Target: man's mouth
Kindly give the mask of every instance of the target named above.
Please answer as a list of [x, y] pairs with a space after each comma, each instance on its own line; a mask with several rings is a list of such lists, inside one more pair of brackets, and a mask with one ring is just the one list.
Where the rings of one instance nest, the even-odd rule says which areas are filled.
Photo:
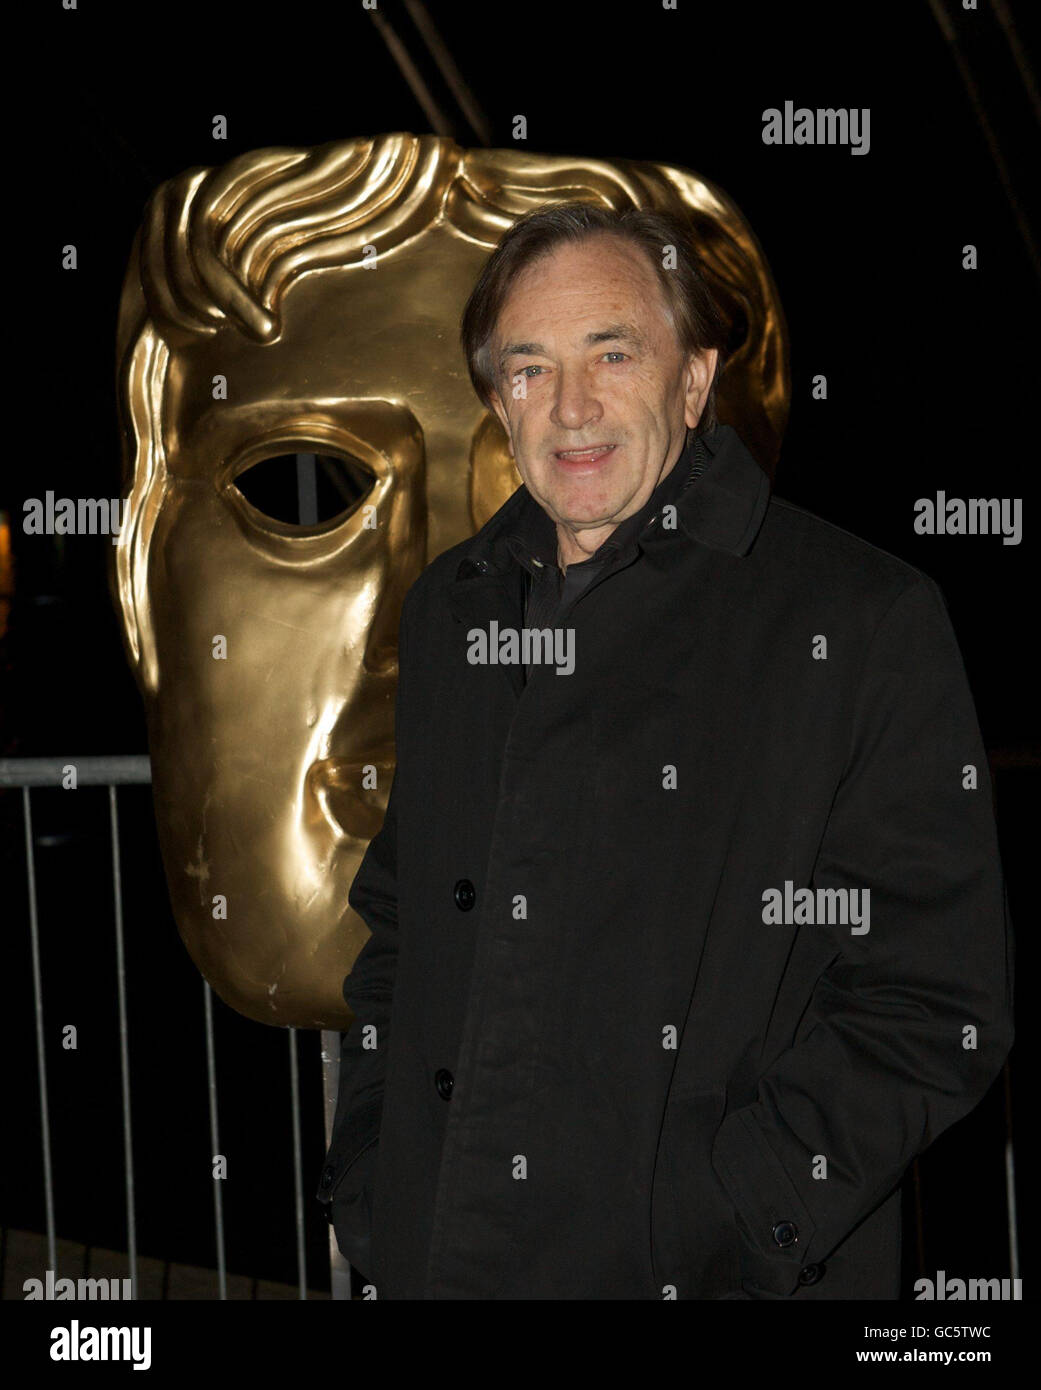
[[597, 462], [611, 453], [617, 446], [613, 443], [604, 443], [580, 449], [574, 449], [555, 452], [554, 457], [560, 462], [566, 464], [589, 464]]

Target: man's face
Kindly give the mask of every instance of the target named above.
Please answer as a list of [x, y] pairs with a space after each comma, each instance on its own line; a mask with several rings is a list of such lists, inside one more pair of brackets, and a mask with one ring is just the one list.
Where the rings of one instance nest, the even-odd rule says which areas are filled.
[[598, 234], [581, 243], [558, 248], [520, 272], [501, 311], [490, 348], [500, 398], [491, 402], [509, 435], [516, 468], [533, 496], [555, 522], [564, 561], [581, 560], [596, 550], [618, 523], [639, 510], [682, 452], [687, 428], [697, 425], [715, 368], [716, 350], [685, 356], [655, 271], [640, 250], [615, 236]]

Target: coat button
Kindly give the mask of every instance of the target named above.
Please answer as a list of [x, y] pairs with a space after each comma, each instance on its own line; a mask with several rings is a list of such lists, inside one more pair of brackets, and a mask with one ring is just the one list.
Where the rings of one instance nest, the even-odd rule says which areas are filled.
[[468, 911], [474, 906], [476, 896], [474, 886], [470, 880], [462, 879], [455, 884], [454, 891], [454, 898], [459, 910]]
[[823, 1277], [826, 1267], [822, 1264], [807, 1264], [800, 1272], [798, 1279], [798, 1284], [807, 1286], [816, 1284]]
[[326, 1189], [331, 1185], [336, 1172], [332, 1165], [327, 1165], [324, 1169], [321, 1176], [321, 1186]]
[[451, 1096], [454, 1084], [454, 1078], [451, 1072], [446, 1069], [442, 1068], [435, 1073], [435, 1085], [438, 1092], [442, 1099], [448, 1101]]
[[780, 1221], [773, 1227], [772, 1234], [775, 1244], [784, 1249], [798, 1243], [798, 1231], [796, 1225], [789, 1221]]

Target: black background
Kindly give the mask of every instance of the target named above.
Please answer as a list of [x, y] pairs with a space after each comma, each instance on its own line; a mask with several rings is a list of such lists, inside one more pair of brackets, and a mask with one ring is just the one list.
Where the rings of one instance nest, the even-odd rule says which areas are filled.
[[[681, 4], [674, 13], [656, 3], [501, 6], [431, 3], [429, 10], [490, 125], [492, 147], [511, 147], [514, 116], [528, 117], [528, 151], [675, 162], [723, 186], [756, 231], [778, 285], [791, 336], [792, 409], [775, 485], [778, 493], [916, 565], [941, 584], [961, 646], [996, 778], [999, 825], [1017, 938], [1019, 997], [1036, 969], [1031, 890], [1039, 775], [1036, 679], [1037, 332], [1041, 279], [953, 54], [929, 5]], [[3, 662], [3, 757], [146, 752], [144, 712], [124, 658], [105, 580], [107, 537], [27, 537], [20, 531], [24, 497], [118, 495], [114, 341], [119, 291], [132, 238], [152, 188], [189, 167], [219, 165], [247, 150], [432, 128], [361, 4], [213, 4], [49, 6], [35, 38], [7, 60], [35, 72], [36, 103], [15, 136], [17, 249], [8, 271], [25, 297], [21, 315], [8, 320], [9, 375], [23, 429], [2, 467], [17, 572]], [[33, 792], [58, 1235], [89, 1244], [126, 1249], [108, 810], [105, 789]], [[170, 916], [147, 787], [120, 790], [139, 1252], [200, 1265], [215, 1264], [201, 985]], [[242, 1020], [215, 998], [228, 1263], [231, 1271], [295, 1282], [287, 1033]], [[941, 1138], [920, 1162], [925, 1271], [1006, 1276], [1004, 1076], [976, 1112]], [[0, 792], [5, 960], [3, 1225], [44, 1230], [21, 792]], [[949, 16], [1007, 169], [1007, 183], [1037, 245], [1037, 122], [1001, 28], [987, 5], [966, 14], [947, 0]], [[762, 111], [783, 104], [871, 109], [871, 150], [763, 145]], [[916, 536], [913, 502], [941, 490], [953, 497], [1022, 498], [1024, 538]], [[323, 1152], [318, 1034], [300, 1033], [310, 1287], [328, 1287], [326, 1220], [311, 1198]], [[1031, 1249], [1037, 1144], [1025, 1121], [1038, 1032], [1031, 1008], [1022, 1009], [1009, 1074], [1015, 1124], [1021, 1252]], [[399, 2], [380, 7], [410, 51], [462, 144], [477, 144]], [[79, 270], [61, 271], [60, 247], [78, 246]], [[60, 1048], [64, 1024], [79, 1026], [78, 1051]], [[229, 140], [212, 140], [212, 116], [228, 117]], [[978, 247], [979, 269], [962, 270], [962, 246]], [[810, 398], [814, 375], [827, 376], [828, 400]], [[1027, 4], [1009, 6], [1025, 43]], [[909, 1221], [908, 1275], [919, 1257]]]

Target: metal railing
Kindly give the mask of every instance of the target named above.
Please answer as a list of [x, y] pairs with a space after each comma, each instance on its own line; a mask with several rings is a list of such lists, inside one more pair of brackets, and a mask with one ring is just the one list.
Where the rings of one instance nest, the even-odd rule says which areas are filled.
[[[150, 784], [152, 767], [148, 756], [87, 756], [89, 757], [0, 759], [0, 787], [22, 787], [22, 795], [41, 1124], [45, 1212], [49, 1267], [58, 1275], [53, 1168], [45, 1046], [43, 990], [35, 856], [30, 789], [62, 786], [71, 767], [75, 769], [76, 785], [108, 786], [119, 1024], [127, 1242], [132, 1297], [137, 1298], [137, 1241], [123, 914], [117, 794], [118, 786]], [[297, 1267], [299, 1299], [307, 1299], [307, 1281], [299, 1075], [296, 1028], [288, 1031]], [[213, 1155], [220, 1152], [218, 1136], [218, 1098], [211, 987], [203, 980], [210, 1137]], [[339, 1034], [332, 1029], [322, 1032], [323, 1097], [327, 1146], [330, 1140], [336, 1098], [339, 1062]], [[220, 1299], [227, 1298], [226, 1257], [221, 1181], [213, 1178], [215, 1238]], [[330, 1227], [329, 1238], [332, 1299], [350, 1299], [350, 1273]]]

